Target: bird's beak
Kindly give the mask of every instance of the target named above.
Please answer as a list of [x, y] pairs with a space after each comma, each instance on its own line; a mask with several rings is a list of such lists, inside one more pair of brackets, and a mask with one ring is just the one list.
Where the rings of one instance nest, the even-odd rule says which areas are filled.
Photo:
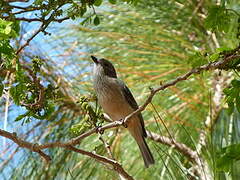
[[91, 57], [95, 64], [98, 64], [99, 63], [98, 59], [94, 56], [91, 56]]

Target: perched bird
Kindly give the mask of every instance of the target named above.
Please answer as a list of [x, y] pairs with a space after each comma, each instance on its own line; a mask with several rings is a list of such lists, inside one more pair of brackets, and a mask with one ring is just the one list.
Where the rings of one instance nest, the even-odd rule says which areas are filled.
[[[104, 111], [111, 119], [115, 121], [120, 120], [124, 118], [131, 113], [139, 108], [132, 94], [128, 88], [123, 81], [119, 80], [117, 77], [116, 71], [112, 63], [105, 59], [98, 59], [92, 55], [91, 57], [94, 62], [93, 75], [93, 83], [95, 91], [97, 95], [98, 101]], [[130, 119], [127, 123], [127, 128], [131, 135], [133, 136], [137, 143], [141, 152], [144, 161], [145, 167], [149, 167], [149, 165], [154, 164], [154, 159], [146, 142], [145, 137], [147, 136], [142, 115], [138, 114]]]

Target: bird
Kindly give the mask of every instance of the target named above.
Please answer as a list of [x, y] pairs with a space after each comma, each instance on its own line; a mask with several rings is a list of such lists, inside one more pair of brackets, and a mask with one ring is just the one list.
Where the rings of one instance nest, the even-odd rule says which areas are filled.
[[[138, 105], [131, 92], [125, 83], [117, 77], [116, 71], [113, 65], [110, 61], [103, 58], [99, 59], [94, 56], [90, 56], [94, 63], [93, 70], [93, 87], [95, 91], [98, 101], [104, 112], [114, 121], [122, 120], [131, 113], [138, 109]], [[147, 134], [144, 125], [144, 121], [141, 113], [132, 117], [127, 123], [127, 128], [130, 133], [133, 137], [137, 143], [141, 153], [146, 168], [155, 163], [153, 156], [145, 140]]]

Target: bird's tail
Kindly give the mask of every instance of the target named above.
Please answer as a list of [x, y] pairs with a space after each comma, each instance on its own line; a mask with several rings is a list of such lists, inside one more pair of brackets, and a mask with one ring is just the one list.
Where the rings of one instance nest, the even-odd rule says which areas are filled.
[[137, 143], [141, 152], [144, 162], [146, 168], [150, 167], [148, 166], [155, 163], [153, 156], [146, 142], [144, 137], [142, 137], [142, 140], [138, 140]]

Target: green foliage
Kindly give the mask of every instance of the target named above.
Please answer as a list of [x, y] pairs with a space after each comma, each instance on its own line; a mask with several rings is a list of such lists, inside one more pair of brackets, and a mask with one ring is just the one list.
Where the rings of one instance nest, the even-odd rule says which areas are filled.
[[208, 11], [208, 15], [205, 21], [205, 24], [206, 28], [211, 30], [212, 31], [220, 31], [227, 32], [230, 25], [231, 16], [227, 10], [224, 6], [215, 5], [211, 7], [210, 7]]
[[[210, 55], [206, 52], [204, 52], [196, 51], [194, 55], [192, 55], [188, 58], [187, 63], [191, 65], [194, 68], [198, 67], [211, 62], [217, 61], [221, 59], [226, 58], [233, 55], [238, 55], [239, 53], [239, 49], [238, 47], [233, 49], [229, 48], [225, 48], [223, 47], [221, 48], [217, 48], [215, 53], [214, 53]], [[235, 58], [235, 59], [224, 65], [224, 67], [222, 67], [222, 69], [227, 70], [239, 70], [240, 58]]]
[[54, 102], [59, 98], [60, 98], [58, 93], [57, 88], [55, 88], [50, 84], [46, 87], [40, 84], [40, 80], [38, 76], [40, 69], [43, 64], [42, 60], [38, 58], [33, 58], [31, 68], [21, 65], [18, 60], [15, 67], [16, 71], [14, 84], [10, 87], [10, 94], [13, 100], [16, 105], [25, 107], [27, 111], [23, 114], [18, 116], [15, 121], [23, 120], [25, 122], [29, 122], [29, 118], [34, 118], [43, 120], [44, 119], [48, 119], [54, 111]]
[[97, 15], [94, 19], [94, 25], [96, 25], [96, 26], [100, 24], [100, 20], [98, 16]]
[[240, 130], [240, 113], [235, 109], [233, 113], [232, 113], [230, 117], [228, 112], [224, 107], [217, 116], [216, 122], [212, 128], [209, 140], [210, 141], [204, 151], [209, 151], [209, 157], [205, 159], [212, 162], [209, 162], [214, 172], [215, 179], [224, 179], [228, 178], [235, 179], [239, 179], [240, 175], [240, 171], [239, 167], [240, 163], [239, 158], [239, 150], [240, 138], [239, 134]]
[[4, 84], [3, 86], [2, 82], [0, 82], [0, 98], [2, 96], [4, 88]]
[[14, 38], [18, 36], [20, 27], [19, 26], [19, 22], [17, 21], [12, 22], [4, 20], [0, 18], [0, 60], [1, 58], [5, 60], [5, 61], [2, 62], [2, 65], [8, 67], [8, 68], [11, 67], [11, 60], [15, 57], [15, 53], [13, 48], [10, 43], [10, 39]]
[[229, 172], [233, 163], [240, 160], [240, 144], [234, 144], [230, 145], [221, 149], [221, 151], [219, 153], [220, 157], [218, 157], [217, 162], [217, 169], [220, 171]]
[[97, 108], [94, 112], [94, 108], [90, 105], [90, 99], [84, 96], [81, 96], [78, 102], [81, 108], [85, 114], [79, 123], [74, 125], [70, 128], [70, 132], [77, 136], [89, 129], [95, 127], [101, 126], [104, 121], [102, 116], [103, 116], [101, 112]]
[[235, 106], [240, 113], [240, 80], [234, 79], [231, 83], [231, 87], [228, 87], [223, 90], [225, 91], [223, 91], [226, 97], [226, 102], [228, 105], [228, 110], [229, 114], [232, 114], [234, 110]]
[[195, 54], [189, 57], [187, 61], [193, 68], [195, 68], [205, 64], [208, 63], [206, 56], [207, 56], [206, 53], [203, 53], [198, 51], [196, 52], [195, 53]]
[[102, 0], [95, 0], [94, 3], [95, 6], [100, 6], [102, 4]]
[[116, 4], [117, 0], [109, 0], [109, 3], [114, 4]]
[[1, 19], [0, 20], [0, 40], [9, 39], [13, 38], [18, 36], [19, 30], [19, 22], [17, 21], [13, 21], [15, 22], [8, 21]]
[[[209, 7], [208, 10], [208, 14], [204, 24], [207, 29], [214, 32], [216, 34], [221, 36], [221, 33], [224, 33], [226, 40], [224, 40], [228, 45], [226, 46], [231, 47], [238, 46], [240, 38], [239, 40], [240, 24], [240, 14], [237, 7], [238, 5], [234, 6], [234, 1], [232, 2], [228, 1], [230, 2], [221, 1], [221, 5], [214, 5]], [[232, 43], [233, 45], [230, 44]]]

